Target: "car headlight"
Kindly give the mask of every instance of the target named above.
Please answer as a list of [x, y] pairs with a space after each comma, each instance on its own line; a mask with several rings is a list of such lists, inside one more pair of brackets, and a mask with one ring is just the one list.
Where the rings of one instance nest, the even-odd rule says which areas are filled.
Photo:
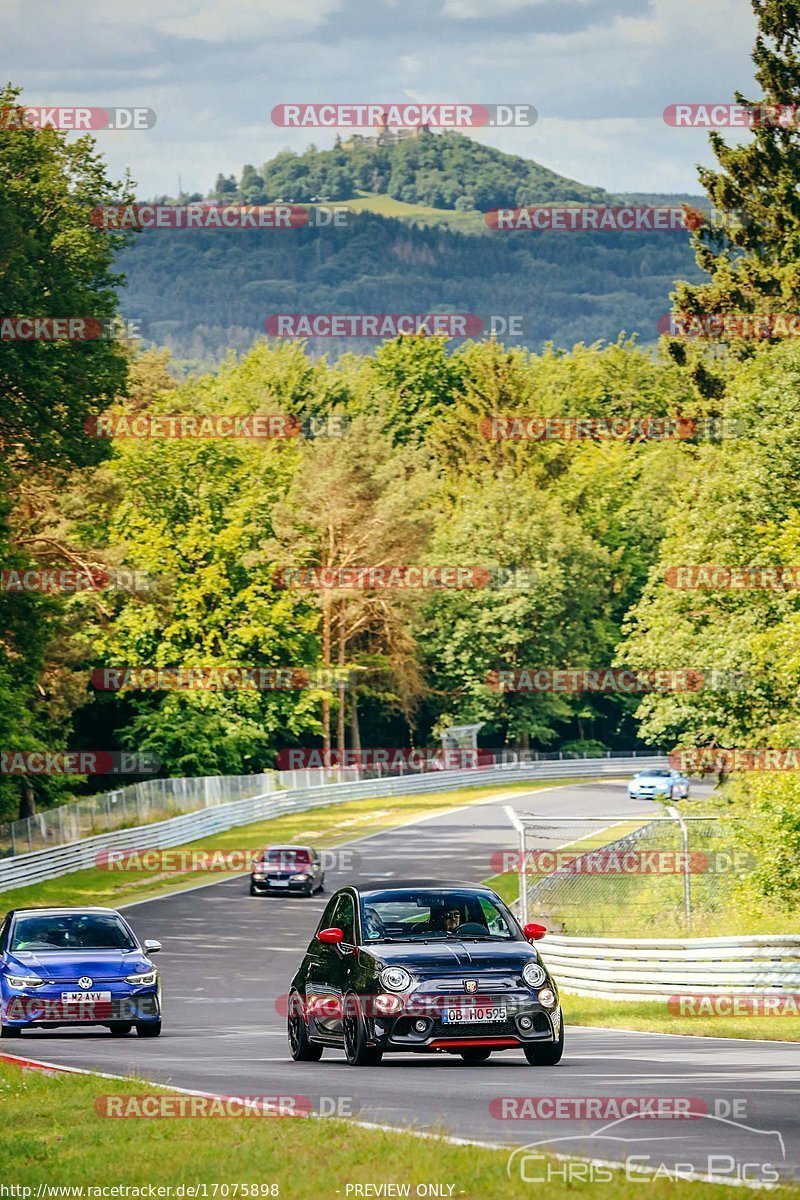
[[525, 964], [522, 974], [524, 980], [530, 987], [538, 987], [546, 981], [547, 975], [543, 967], [534, 960]]
[[556, 1004], [556, 996], [552, 989], [548, 987], [541, 989], [538, 994], [538, 1000], [545, 1008], [553, 1008]]
[[17, 988], [33, 988], [43, 986], [45, 982], [43, 979], [33, 976], [15, 976], [7, 973], [5, 977], [10, 986]]
[[154, 968], [149, 971], [138, 974], [134, 974], [126, 977], [126, 982], [133, 985], [140, 986], [152, 985], [156, 982], [157, 976], [157, 972]]
[[387, 967], [380, 974], [380, 982], [382, 987], [390, 991], [402, 991], [411, 987], [412, 983], [412, 978], [408, 971], [402, 968], [396, 967]]
[[290, 876], [290, 881], [295, 881], [295, 882], [308, 880], [309, 876], [308, 873], [298, 873]]

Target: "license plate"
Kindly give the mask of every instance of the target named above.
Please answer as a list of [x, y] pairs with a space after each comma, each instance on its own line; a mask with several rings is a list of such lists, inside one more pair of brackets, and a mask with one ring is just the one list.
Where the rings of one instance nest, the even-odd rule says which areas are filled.
[[289, 887], [289, 880], [272, 880], [272, 879], [268, 881], [270, 887]]
[[67, 1003], [92, 1002], [101, 1003], [106, 1002], [110, 1003], [111, 999], [111, 991], [82, 991], [80, 992], [61, 992], [61, 998], [62, 1002]]
[[443, 1009], [442, 1022], [450, 1024], [499, 1022], [507, 1020], [507, 1010], [505, 1006], [489, 1006], [485, 1007], [464, 1007]]

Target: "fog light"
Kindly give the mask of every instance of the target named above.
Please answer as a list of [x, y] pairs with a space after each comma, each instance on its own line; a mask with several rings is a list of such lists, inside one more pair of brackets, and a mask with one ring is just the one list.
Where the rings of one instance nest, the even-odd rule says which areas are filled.
[[401, 1011], [403, 1007], [403, 1000], [400, 996], [383, 993], [375, 996], [374, 1004], [375, 1012], [380, 1015], [388, 1016], [393, 1015]]
[[552, 1008], [556, 1003], [556, 997], [551, 988], [542, 988], [538, 994], [538, 1000], [545, 1008]]
[[428, 1025], [427, 1021], [423, 1019], [418, 1019], [414, 1024], [414, 1028], [417, 1032], [424, 1033], [427, 1029]]
[[520, 1028], [526, 1030], [530, 1029], [532, 1026], [532, 1018], [528, 1016], [520, 1016], [518, 1023]]

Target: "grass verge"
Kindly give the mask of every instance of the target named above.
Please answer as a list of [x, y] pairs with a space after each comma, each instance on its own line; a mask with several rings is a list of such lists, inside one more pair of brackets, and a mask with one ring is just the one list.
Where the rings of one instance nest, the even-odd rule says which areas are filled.
[[706, 1036], [761, 1040], [800, 1041], [800, 1016], [690, 1016], [670, 1013], [665, 1002], [649, 1001], [619, 1001], [571, 995], [561, 992], [562, 1007], [567, 1024], [610, 1027], [649, 1032], [680, 1034], [686, 1036]]
[[[283, 1200], [344, 1200], [355, 1184], [399, 1184], [415, 1196], [418, 1184], [452, 1185], [451, 1195], [469, 1200], [508, 1200], [511, 1195], [537, 1194], [506, 1175], [507, 1151], [452, 1145], [439, 1139], [418, 1139], [394, 1132], [369, 1130], [347, 1121], [282, 1118], [111, 1118], [100, 1115], [95, 1104], [108, 1094], [165, 1095], [165, 1091], [133, 1079], [122, 1081], [75, 1075], [46, 1075], [0, 1060], [0, 1088], [4, 1117], [0, 1133], [0, 1177], [8, 1184], [32, 1188], [82, 1187], [85, 1200], [92, 1196], [87, 1188], [114, 1185], [137, 1187], [183, 1185], [208, 1188], [204, 1196], [235, 1196], [233, 1185], [239, 1183], [238, 1196], [279, 1196]], [[729, 1187], [671, 1180], [663, 1177], [646, 1183], [649, 1200], [688, 1197], [698, 1200], [731, 1200]], [[642, 1184], [615, 1172], [607, 1194], [623, 1200], [641, 1200]], [[570, 1185], [556, 1178], [547, 1185], [548, 1200], [562, 1200], [589, 1192], [588, 1185]], [[788, 1200], [800, 1198], [800, 1187], [794, 1185], [772, 1193]], [[242, 1193], [242, 1185], [261, 1185], [261, 1190]], [[230, 1190], [213, 1192], [214, 1185], [228, 1184]], [[274, 1194], [262, 1186], [278, 1185]]]
[[[451, 792], [379, 797], [320, 807], [229, 829], [174, 849], [179, 850], [229, 851], [246, 848], [255, 851], [270, 843], [307, 841], [321, 849], [342, 844], [367, 835], [446, 812], [453, 808], [480, 801], [501, 793], [539, 790], [559, 786], [557, 779], [543, 782], [473, 787]], [[11, 908], [33, 905], [118, 905], [169, 893], [224, 877], [224, 873], [198, 870], [178, 875], [145, 870], [118, 872], [97, 867], [63, 876], [56, 879], [0, 893], [0, 914]], [[148, 848], [146, 826], [142, 838], [142, 850]]]

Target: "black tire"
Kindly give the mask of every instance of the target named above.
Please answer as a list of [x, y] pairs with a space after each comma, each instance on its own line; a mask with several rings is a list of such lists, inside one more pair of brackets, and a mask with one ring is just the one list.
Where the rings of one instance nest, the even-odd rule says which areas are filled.
[[324, 893], [324, 883], [325, 877], [323, 872], [321, 877], [319, 885], [317, 889], [318, 893]]
[[112, 1036], [124, 1036], [130, 1033], [133, 1027], [133, 1023], [129, 1021], [116, 1021], [109, 1025], [109, 1029]]
[[22, 1031], [21, 1027], [4, 1025], [0, 1020], [0, 1038], [4, 1039], [13, 1038], [17, 1038], [21, 1036]]
[[562, 1018], [558, 1039], [554, 1042], [533, 1044], [524, 1046], [524, 1053], [529, 1064], [533, 1065], [550, 1066], [558, 1064], [562, 1058], [564, 1046], [564, 1027]]
[[137, 1035], [143, 1037], [156, 1037], [160, 1036], [162, 1029], [162, 1021], [156, 1021], [137, 1023], [136, 1028]]
[[319, 1061], [323, 1053], [323, 1046], [312, 1043], [309, 1039], [307, 1025], [303, 1009], [303, 1001], [297, 992], [293, 992], [290, 996], [287, 1023], [287, 1031], [291, 1056], [296, 1061], [314, 1062]]
[[476, 1048], [468, 1048], [460, 1051], [460, 1056], [465, 1063], [470, 1064], [475, 1064], [483, 1062], [489, 1059], [491, 1054], [491, 1050], [484, 1048]]
[[367, 1045], [367, 1031], [360, 1001], [354, 993], [349, 993], [344, 997], [343, 1034], [344, 1049], [347, 1062], [352, 1066], [371, 1066], [380, 1064], [383, 1054], [382, 1050]]

